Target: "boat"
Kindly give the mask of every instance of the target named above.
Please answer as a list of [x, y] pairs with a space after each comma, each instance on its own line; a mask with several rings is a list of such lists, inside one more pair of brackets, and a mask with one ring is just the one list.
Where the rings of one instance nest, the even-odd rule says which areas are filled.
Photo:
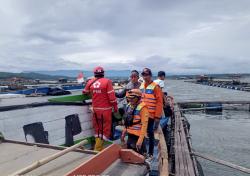
[[[65, 136], [64, 138], [65, 121], [64, 116], [60, 118], [54, 117], [47, 118], [42, 114], [46, 114], [45, 108], [48, 110], [48, 107], [41, 106], [41, 107], [22, 109], [17, 118], [16, 118], [1, 130], [6, 139], [0, 144], [0, 150], [5, 151], [7, 146], [12, 148], [13, 151], [19, 148], [19, 156], [15, 153], [11, 156], [15, 156], [19, 158], [18, 160], [12, 161], [12, 157], [8, 158], [7, 155], [2, 161], [5, 165], [0, 168], [0, 172], [3, 173], [10, 174], [18, 170], [23, 167], [28, 167], [27, 165], [46, 156], [47, 153], [53, 154], [58, 150], [65, 149]], [[87, 105], [82, 106], [73, 106], [67, 107], [61, 104], [60, 107], [64, 108], [69, 113], [67, 110], [71, 109], [75, 113], [79, 113], [81, 121], [82, 131], [79, 135], [74, 136], [74, 145], [82, 141], [87, 141], [84, 146], [84, 151], [80, 152], [79, 156], [74, 156], [77, 158], [83, 158], [75, 163], [71, 163], [67, 168], [68, 169], [62, 167], [67, 163], [68, 154], [52, 163], [52, 166], [55, 163], [57, 167], [53, 169], [47, 169], [53, 167], [49, 165], [33, 170], [29, 174], [42, 174], [46, 173], [55, 174], [62, 173], [68, 175], [72, 175], [69, 173], [74, 171], [83, 164], [87, 157], [89, 160], [89, 154], [81, 154], [86, 152], [88, 153], [97, 154], [93, 150], [92, 142], [94, 138], [90, 137], [93, 136], [91, 122], [91, 115]], [[122, 175], [126, 175], [134, 173], [138, 173], [135, 175], [145, 175], [149, 173], [148, 166], [145, 162], [145, 157], [140, 165], [133, 163], [133, 161], [128, 162], [122, 162], [121, 156], [122, 147], [114, 142], [106, 142], [106, 149], [99, 155], [109, 155], [115, 156], [105, 168], [104, 170], [102, 169], [96, 174], [110, 174], [115, 175], [118, 171]], [[167, 152], [167, 148], [163, 132], [160, 129], [156, 134], [157, 141], [155, 151], [158, 157], [154, 161], [155, 168], [150, 171], [159, 173], [166, 172], [165, 169], [168, 168]], [[36, 139], [31, 136], [26, 136], [24, 127], [31, 124], [42, 125], [43, 132], [48, 133], [48, 143], [43, 144], [37, 143]], [[54, 99], [50, 99], [50, 102], [56, 103], [61, 102], [72, 103], [81, 102], [89, 99], [89, 97], [80, 95], [74, 96], [66, 96]], [[10, 114], [11, 113], [20, 111], [20, 109], [15, 109], [17, 110], [5, 111], [0, 112], [7, 118], [5, 119], [1, 118], [1, 120], [11, 121]], [[24, 154], [26, 151], [45, 151], [41, 153], [37, 152], [29, 152], [29, 161]], [[13, 167], [9, 170], [5, 169], [15, 161], [17, 167]], [[52, 110], [55, 111], [58, 106], [51, 106]], [[29, 116], [23, 117], [22, 113], [27, 114], [29, 111]], [[36, 113], [40, 114], [36, 118], [32, 118]], [[93, 158], [95, 162], [100, 162], [97, 158], [97, 161], [94, 156]], [[75, 152], [71, 153], [70, 155], [77, 155]], [[26, 162], [18, 163], [26, 159]], [[68, 162], [75, 158], [71, 157]], [[112, 155], [109, 151], [109, 148], [112, 152]], [[163, 168], [159, 170], [158, 166]], [[132, 159], [124, 159], [128, 161]], [[35, 130], [38, 130], [37, 125]], [[106, 157], [105, 161], [109, 159]], [[127, 152], [125, 156], [128, 156]]]
[[[71, 175], [78, 174], [88, 174], [91, 172], [96, 174], [123, 175], [136, 173], [136, 175], [174, 175], [179, 176], [185, 173], [194, 176], [202, 176], [202, 169], [193, 150], [189, 131], [190, 125], [185, 117], [183, 109], [190, 109], [213, 108], [221, 110], [222, 104], [250, 104], [250, 102], [189, 102], [174, 102], [174, 98], [169, 96], [166, 97], [174, 114], [169, 115], [161, 120], [161, 124], [159, 128], [155, 133], [156, 142], [155, 145], [155, 158], [149, 163], [145, 162], [145, 158], [142, 158], [134, 153], [123, 149], [119, 143], [119, 139], [115, 138], [111, 141], [105, 143], [105, 149], [99, 153], [93, 150], [93, 132], [91, 120], [91, 112], [87, 103], [83, 103], [83, 101], [89, 101], [91, 97], [80, 95], [63, 96], [56, 98], [50, 99], [42, 104], [32, 103], [27, 106], [20, 109], [17, 105], [11, 110], [0, 109], [1, 113], [0, 122], [1, 120], [0, 130], [5, 138], [0, 145], [0, 150], [5, 151], [2, 155], [0, 162], [4, 163], [0, 168], [0, 173], [5, 173], [9, 174], [14, 173], [20, 170], [25, 170], [33, 162], [52, 156], [56, 153], [66, 150], [73, 146], [84, 143], [80, 149], [71, 150], [69, 153], [30, 171], [28, 174], [44, 175], [49, 174]], [[73, 142], [70, 146], [66, 145], [65, 126], [66, 122], [65, 117], [70, 115], [75, 115], [79, 117], [81, 128], [81, 132], [73, 137]], [[42, 142], [38, 141], [31, 133], [25, 133], [25, 128], [31, 124], [36, 124], [36, 130], [41, 129], [45, 137]], [[105, 167], [99, 169], [100, 161], [105, 161]], [[93, 172], [93, 166], [98, 166], [98, 172]], [[118, 125], [115, 131], [119, 135], [120, 129]], [[53, 112], [57, 116], [50, 116], [48, 112]], [[127, 156], [131, 158], [124, 158], [123, 152]], [[19, 154], [10, 151], [16, 151], [18, 148]], [[14, 164], [15, 168], [10, 166]], [[84, 172], [90, 169], [90, 172]], [[9, 171], [6, 169], [11, 167]], [[123, 107], [123, 104], [118, 105]], [[109, 160], [114, 155], [115, 157]]]
[[[84, 149], [75, 149], [78, 145], [68, 148], [37, 143], [28, 143], [17, 141], [8, 140], [1, 138], [0, 141], [0, 151], [1, 149], [0, 160], [1, 163], [0, 168], [1, 175], [34, 175], [38, 176], [43, 175], [65, 175], [69, 176], [78, 175], [100, 174], [105, 175], [141, 175], [145, 175], [148, 169], [146, 165], [142, 165], [143, 159], [134, 152], [121, 149], [120, 145], [112, 144], [99, 153]], [[129, 161], [133, 159], [133, 162]]]

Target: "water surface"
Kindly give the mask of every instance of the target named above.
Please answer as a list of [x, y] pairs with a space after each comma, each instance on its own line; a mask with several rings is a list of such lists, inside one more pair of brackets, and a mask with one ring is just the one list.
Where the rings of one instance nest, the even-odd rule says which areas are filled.
[[[250, 168], [250, 112], [244, 111], [223, 110], [222, 115], [210, 115], [200, 112], [185, 113], [191, 125], [191, 131], [193, 147], [196, 151], [216, 157], [245, 167]], [[250, 92], [246, 92], [240, 91], [195, 84], [182, 81], [172, 80], [167, 80], [167, 89], [170, 94], [174, 95], [176, 101], [199, 100], [212, 100], [216, 101], [221, 100], [250, 100]], [[199, 159], [206, 176], [244, 176], [248, 175], [223, 166], [218, 165], [202, 159]]]

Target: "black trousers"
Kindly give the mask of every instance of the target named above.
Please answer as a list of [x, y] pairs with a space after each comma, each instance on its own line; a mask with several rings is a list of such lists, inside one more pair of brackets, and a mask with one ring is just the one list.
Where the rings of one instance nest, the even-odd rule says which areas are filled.
[[147, 152], [146, 150], [146, 146], [145, 141], [144, 139], [143, 142], [141, 147], [142, 148], [138, 150], [136, 147], [136, 144], [139, 138], [140, 137], [132, 134], [128, 134], [127, 147], [129, 149], [131, 149], [141, 154], [142, 155]]
[[154, 135], [154, 119], [150, 118], [149, 118], [147, 131], [149, 140], [149, 148], [148, 153], [149, 155], [153, 155], [154, 149], [155, 138]]

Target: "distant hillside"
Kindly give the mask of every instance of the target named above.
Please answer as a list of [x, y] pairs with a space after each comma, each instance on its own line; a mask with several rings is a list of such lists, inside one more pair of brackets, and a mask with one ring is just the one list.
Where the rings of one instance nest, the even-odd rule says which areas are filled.
[[16, 73], [4, 72], [0, 72], [0, 79], [5, 79], [15, 77], [23, 78], [28, 79], [33, 79], [50, 80], [56, 80], [63, 77], [69, 79], [70, 77], [63, 76], [53, 75], [49, 75], [37, 73], [31, 72]]
[[[79, 73], [82, 72], [83, 72], [85, 77], [88, 77], [93, 76], [93, 72], [91, 71], [74, 70], [57, 70], [55, 71], [36, 71], [35, 73], [50, 75], [54, 76], [56, 75], [60, 75], [65, 76], [72, 77], [76, 78]], [[109, 70], [105, 72], [105, 76], [108, 77], [129, 77], [130, 73], [130, 70]]]

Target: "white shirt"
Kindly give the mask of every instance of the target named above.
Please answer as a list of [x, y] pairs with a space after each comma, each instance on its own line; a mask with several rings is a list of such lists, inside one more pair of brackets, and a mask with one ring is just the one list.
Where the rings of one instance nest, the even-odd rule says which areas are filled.
[[158, 79], [153, 81], [160, 86], [160, 88], [164, 89], [165, 85], [165, 81], [163, 80]]

